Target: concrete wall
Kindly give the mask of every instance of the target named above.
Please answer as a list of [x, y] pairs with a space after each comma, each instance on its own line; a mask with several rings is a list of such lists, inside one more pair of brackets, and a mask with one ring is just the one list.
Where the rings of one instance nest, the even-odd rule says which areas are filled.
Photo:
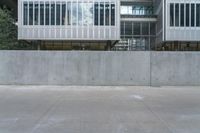
[[189, 86], [196, 85], [200, 85], [200, 52], [152, 52], [151, 61], [151, 84], [155, 86], [176, 85], [180, 86], [184, 85]]
[[21, 84], [50, 85], [149, 85], [150, 68], [149, 66], [150, 62], [149, 58], [150, 54], [149, 52], [79, 52], [75, 51], [70, 52], [34, 51], [0, 51], [0, 84]]
[[0, 84], [7, 84], [14, 85], [12, 84], [23, 85], [150, 85], [154, 86], [175, 85], [200, 85], [200, 52], [86, 52], [79, 52], [75, 51], [69, 52], [41, 51], [0, 51]]

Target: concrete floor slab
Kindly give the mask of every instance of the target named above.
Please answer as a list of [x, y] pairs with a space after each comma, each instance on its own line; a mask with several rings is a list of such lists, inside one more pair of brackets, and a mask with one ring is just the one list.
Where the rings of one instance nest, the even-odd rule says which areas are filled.
[[67, 133], [143, 133], [200, 133], [200, 87], [130, 87], [98, 86], [94, 87], [86, 86], [0, 86], [0, 133]]

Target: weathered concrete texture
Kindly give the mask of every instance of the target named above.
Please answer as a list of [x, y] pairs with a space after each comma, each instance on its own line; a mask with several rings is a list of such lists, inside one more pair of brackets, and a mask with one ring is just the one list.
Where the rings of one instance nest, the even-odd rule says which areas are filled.
[[190, 86], [191, 85], [197, 86], [200, 85], [200, 52], [152, 52], [151, 61], [151, 81], [152, 85], [167, 86], [171, 85], [171, 86], [175, 85], [179, 86], [184, 85]]
[[42, 51], [41, 51], [0, 51], [0, 84], [35, 85], [150, 85], [150, 52], [79, 52], [75, 51], [69, 52]]
[[189, 86], [192, 85], [200, 85], [200, 52], [128, 52], [88, 52], [90, 51], [83, 52], [71, 51], [73, 52], [37, 51], [0, 51], [0, 84], [17, 85], [139, 85], [146, 86], [150, 85], [154, 86], [185, 85]]
[[74, 87], [36, 86], [0, 86], [0, 133], [199, 133], [200, 129], [200, 91], [199, 87], [164, 87], [160, 88], [138, 87], [86, 87]]

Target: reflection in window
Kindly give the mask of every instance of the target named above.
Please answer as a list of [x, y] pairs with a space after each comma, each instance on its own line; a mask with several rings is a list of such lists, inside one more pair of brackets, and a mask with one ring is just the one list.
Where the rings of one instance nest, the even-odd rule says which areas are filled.
[[189, 18], [190, 11], [189, 8], [190, 10], [190, 4], [186, 4], [186, 27], [189, 27], [189, 22], [190, 18], [189, 20], [190, 16]]
[[100, 25], [104, 25], [104, 3], [100, 3]]
[[174, 4], [171, 3], [170, 6], [170, 26], [174, 26]]
[[48, 2], [46, 2], [45, 7], [45, 25], [49, 25], [49, 12], [50, 6]]
[[71, 2], [67, 2], [67, 25], [71, 25], [71, 7], [72, 3]]
[[64, 3], [62, 3], [62, 25], [65, 25], [66, 23], [66, 4]]
[[40, 25], [44, 25], [44, 3], [40, 3]]
[[83, 20], [81, 21], [83, 21], [83, 25], [93, 25], [93, 4], [91, 3], [84, 3], [82, 4], [83, 18], [82, 16]]
[[34, 6], [36, 7], [34, 7], [35, 9], [34, 8], [35, 12], [34, 18], [35, 20], [34, 21], [34, 25], [38, 25], [39, 23], [39, 4], [37, 3], [36, 2]]
[[[84, 12], [83, 13], [82, 9], [85, 4], [86, 3], [78, 3], [78, 14], [77, 18], [78, 22], [77, 23], [78, 25], [82, 25], [83, 23], [82, 24], [83, 20], [83, 16]], [[85, 19], [85, 18], [84, 17], [84, 19]]]
[[58, 1], [56, 4], [56, 25], [60, 25], [61, 24], [60, 19], [60, 11], [61, 7], [60, 9], [60, 3]]
[[196, 7], [196, 26], [199, 27], [200, 25], [200, 4], [197, 4]]
[[184, 15], [185, 17], [184, 13], [185, 15], [184, 10], [185, 12], [184, 8], [185, 10], [184, 4], [181, 4], [181, 8], [180, 11], [181, 11], [180, 15], [181, 19], [180, 17], [181, 24], [180, 22], [182, 28], [183, 26], [184, 28], [184, 23], [185, 19]]
[[51, 25], [55, 25], [55, 3], [53, 1], [51, 4]]
[[26, 2], [24, 2], [23, 16], [24, 20], [23, 18], [23, 23], [24, 25], [28, 25], [28, 3]]
[[111, 25], [115, 25], [115, 4], [111, 4]]
[[86, 25], [84, 26], [90, 25], [107, 26], [111, 25], [115, 25], [115, 16], [116, 8], [114, 3], [106, 2], [99, 2], [101, 3], [95, 2], [96, 3], [88, 2], [69, 2], [65, 3], [64, 1], [62, 2], [49, 2], [47, 1], [43, 2], [43, 1], [39, 2], [35, 1], [36, 2], [24, 2], [23, 5], [23, 24], [26, 25]]
[[33, 3], [31, 1], [29, 4], [29, 25], [33, 25]]
[[179, 4], [175, 4], [175, 26], [179, 26]]
[[109, 18], [110, 14], [109, 16], [110, 12], [110, 7], [109, 3], [106, 3], [105, 6], [105, 25], [109, 25], [109, 24], [110, 16]]
[[121, 6], [121, 14], [124, 15], [152, 15], [153, 13], [153, 6], [148, 6], [150, 5], [146, 6], [148, 5], [135, 5], [129, 6], [131, 5], [126, 6], [128, 5], [125, 5]]
[[73, 2], [72, 5], [72, 19], [71, 17], [72, 21], [72, 25], [77, 25], [78, 20], [77, 19], [77, 3]]

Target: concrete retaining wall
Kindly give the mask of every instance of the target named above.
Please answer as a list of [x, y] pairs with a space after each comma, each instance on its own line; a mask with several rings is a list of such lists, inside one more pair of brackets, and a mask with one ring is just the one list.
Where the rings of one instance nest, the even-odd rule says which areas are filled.
[[91, 52], [87, 51], [79, 52], [75, 51], [69, 52], [41, 51], [0, 51], [0, 84], [19, 85], [142, 85], [146, 86], [150, 85], [154, 86], [175, 85], [200, 85], [200, 53], [196, 52]]
[[155, 86], [180, 86], [184, 85], [189, 86], [196, 86], [200, 85], [200, 52], [152, 52], [151, 61], [151, 84]]
[[149, 52], [85, 52], [79, 52], [75, 51], [69, 52], [38, 51], [0, 51], [0, 84], [20, 84], [25, 85], [29, 84], [40, 85], [149, 85], [150, 83], [149, 76], [150, 78], [150, 68], [149, 66], [150, 62], [149, 58], [150, 54]]

